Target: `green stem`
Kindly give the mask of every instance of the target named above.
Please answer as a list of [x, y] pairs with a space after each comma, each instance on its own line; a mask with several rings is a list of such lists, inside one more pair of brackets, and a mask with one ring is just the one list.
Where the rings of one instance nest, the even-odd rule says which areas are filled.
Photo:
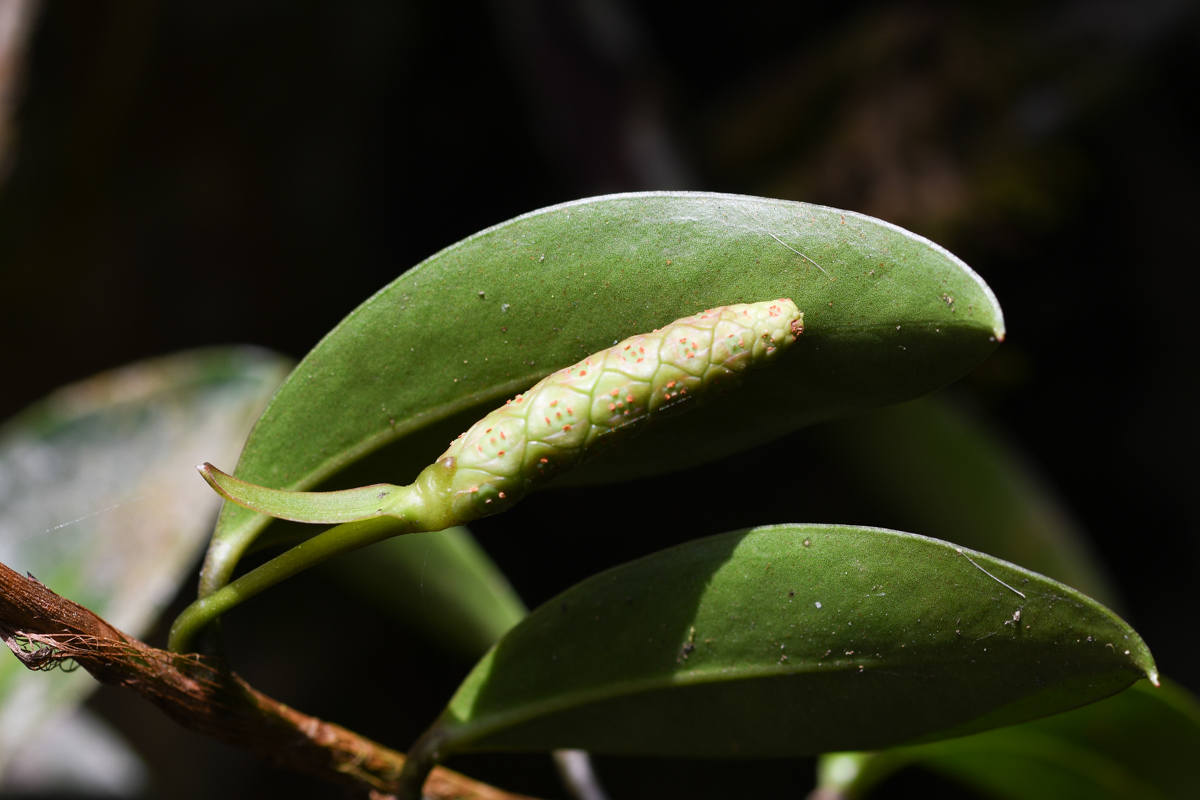
[[198, 596], [206, 597], [228, 584], [237, 565], [243, 556], [281, 545], [292, 545], [314, 537], [310, 529], [275, 525], [266, 529], [265, 533], [260, 533], [260, 527], [239, 532], [241, 535], [211, 542], [201, 571]]
[[[281, 504], [320, 509], [334, 507], [339, 514], [368, 495], [377, 502], [386, 496], [386, 504], [368, 503], [367, 507], [378, 506], [370, 516], [345, 522], [300, 544], [227, 585], [220, 585], [229, 577], [237, 558], [252, 542], [252, 536], [243, 537], [224, 551], [211, 551], [205, 566], [201, 597], [182, 612], [172, 625], [168, 645], [170, 650], [178, 653], [191, 652], [201, 631], [223, 613], [277, 583], [335, 556], [405, 533], [439, 531], [460, 523], [453, 510], [451, 482], [455, 474], [455, 459], [447, 458], [430, 465], [408, 486], [378, 485], [336, 493], [333, 502], [317, 493], [291, 493], [259, 487], [233, 478], [206, 464], [203, 469], [206, 479], [230, 500], [245, 505], [243, 492], [274, 507]], [[213, 559], [214, 554], [221, 563], [219, 568]]]
[[397, 781], [395, 796], [396, 800], [422, 800], [424, 783], [431, 772], [442, 759], [441, 747], [443, 736], [440, 724], [436, 721], [414, 744], [406, 755], [406, 760]]
[[400, 534], [415, 532], [424, 528], [404, 518], [393, 516], [381, 516], [338, 525], [296, 546], [209, 595], [194, 602], [179, 615], [170, 631], [168, 649], [178, 653], [190, 652], [199, 633], [221, 614], [279, 582], [328, 559]]

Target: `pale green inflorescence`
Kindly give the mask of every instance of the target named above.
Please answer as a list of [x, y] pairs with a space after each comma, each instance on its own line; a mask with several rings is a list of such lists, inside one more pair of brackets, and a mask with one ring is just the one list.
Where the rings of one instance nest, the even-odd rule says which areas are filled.
[[773, 301], [720, 307], [680, 319], [654, 332], [636, 335], [548, 377], [479, 421], [452, 443], [432, 469], [440, 469], [448, 480], [438, 482], [449, 490], [450, 517], [461, 522], [498, 512], [551, 478], [637, 430], [646, 423], [708, 397], [738, 382], [744, 374], [777, 358], [801, 334], [803, 315], [789, 298]]

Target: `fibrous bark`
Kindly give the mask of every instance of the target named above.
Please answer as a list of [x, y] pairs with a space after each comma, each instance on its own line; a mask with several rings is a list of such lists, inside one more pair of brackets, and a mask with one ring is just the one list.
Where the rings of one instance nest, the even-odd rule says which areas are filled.
[[[252, 688], [221, 659], [193, 654], [181, 655], [154, 648], [116, 629], [89, 610], [54, 593], [31, 576], [26, 578], [0, 563], [0, 637], [29, 669], [46, 670], [74, 660], [102, 683], [133, 690], [159, 707], [163, 712], [188, 729], [249, 750], [275, 766], [313, 775], [378, 800], [391, 796], [405, 760], [403, 755], [339, 726], [298, 712]], [[443, 769], [436, 769], [424, 787], [424, 794], [433, 800], [528, 800]]]

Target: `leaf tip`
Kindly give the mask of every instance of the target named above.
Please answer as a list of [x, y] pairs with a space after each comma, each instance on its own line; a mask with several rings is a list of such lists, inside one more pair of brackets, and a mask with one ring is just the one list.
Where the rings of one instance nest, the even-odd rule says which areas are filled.
[[224, 473], [209, 462], [204, 462], [203, 464], [195, 466], [200, 474], [213, 490], [226, 499], [232, 499], [227, 491], [222, 487], [220, 478], [227, 478], [231, 477]]
[[1138, 641], [1127, 644], [1124, 654], [1132, 659], [1136, 667], [1141, 671], [1143, 676], [1155, 687], [1161, 686], [1160, 677], [1154, 658], [1146, 644], [1138, 636]]

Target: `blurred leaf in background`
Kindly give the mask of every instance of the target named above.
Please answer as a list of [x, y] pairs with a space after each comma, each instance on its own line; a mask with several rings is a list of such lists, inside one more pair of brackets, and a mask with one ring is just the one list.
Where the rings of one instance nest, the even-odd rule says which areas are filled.
[[[57, 593], [86, 606], [133, 636], [144, 636], [190, 575], [215, 519], [219, 501], [196, 474], [193, 466], [216, 452], [234, 458], [252, 424], [291, 366], [287, 359], [258, 348], [212, 348], [134, 364], [61, 389], [0, 427], [0, 562], [30, 573]], [[25, 762], [24, 784], [33, 783], [22, 748], [44, 726], [58, 720], [98, 685], [85, 671], [32, 673], [13, 657], [0, 659], [0, 767], [19, 757]]]
[[819, 787], [810, 800], [858, 800], [872, 795], [872, 789], [892, 773], [913, 765], [933, 770], [995, 798], [1006, 800], [1187, 800], [1194, 797], [1200, 780], [1200, 705], [1192, 694], [1169, 681], [1156, 689], [1144, 681], [1117, 695], [1074, 711], [1025, 724], [931, 744], [896, 748], [876, 754], [831, 754], [821, 757]]
[[470, 663], [484, 654], [501, 636], [525, 617], [526, 608], [498, 568], [464, 526], [441, 531], [396, 537], [333, 560], [325, 569], [330, 570], [348, 593], [355, 594], [440, 643]]
[[1006, 441], [947, 391], [931, 397], [819, 426], [810, 438], [822, 457], [834, 463], [844, 479], [862, 493], [863, 504], [887, 516], [889, 526], [955, 542], [999, 557], [1063, 582], [1117, 610], [1121, 598], [1091, 542], [1052, 488], [1043, 480], [1026, 455]]

